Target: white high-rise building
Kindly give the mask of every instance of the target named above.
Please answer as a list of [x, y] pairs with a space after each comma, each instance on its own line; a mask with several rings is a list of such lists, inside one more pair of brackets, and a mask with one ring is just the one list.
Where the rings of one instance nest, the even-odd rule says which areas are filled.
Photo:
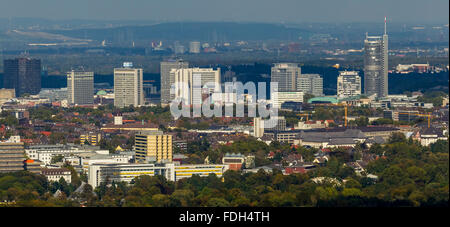
[[201, 52], [200, 51], [201, 46], [200, 42], [196, 41], [193, 41], [189, 43], [189, 53], [193, 53], [197, 54]]
[[262, 137], [264, 134], [264, 120], [263, 120], [259, 117], [255, 117], [254, 120], [254, 127], [253, 125], [254, 131], [254, 136], [258, 138]]
[[174, 53], [177, 54], [184, 54], [185, 52], [185, 47], [182, 45], [177, 41], [174, 44]]
[[67, 73], [67, 91], [68, 103], [73, 105], [74, 104], [82, 105], [89, 104], [93, 104], [94, 86], [94, 73], [90, 72], [78, 71], [73, 70]]
[[341, 98], [354, 96], [361, 95], [361, 78], [356, 71], [341, 71], [339, 76], [337, 80], [337, 96]]
[[122, 108], [123, 107], [127, 107], [131, 105], [136, 107], [144, 104], [143, 79], [143, 70], [140, 68], [133, 68], [131, 63], [125, 62], [123, 68], [114, 68], [114, 106]]
[[[173, 69], [170, 71], [171, 77], [175, 78], [175, 83], [172, 88], [174, 89], [175, 93], [174, 98], [179, 98], [184, 99], [187, 104], [192, 104], [196, 105], [201, 104], [205, 94], [209, 95], [209, 98], [212, 99], [212, 94], [216, 91], [220, 91], [220, 67], [216, 71], [212, 68], [183, 68], [179, 69]], [[213, 83], [215, 84], [203, 90], [203, 86], [207, 83]], [[196, 86], [194, 79], [198, 78], [200, 80], [198, 86]]]

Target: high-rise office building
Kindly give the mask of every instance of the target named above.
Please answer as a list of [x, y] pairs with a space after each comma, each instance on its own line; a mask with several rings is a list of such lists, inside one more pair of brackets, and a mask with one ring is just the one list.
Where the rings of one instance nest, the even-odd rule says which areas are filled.
[[143, 79], [143, 70], [140, 68], [133, 68], [132, 63], [128, 62], [125, 62], [123, 68], [114, 68], [114, 106], [122, 108], [123, 107], [127, 107], [131, 105], [136, 107], [144, 104]]
[[231, 72], [231, 67], [229, 67], [227, 71], [223, 74], [222, 81], [223, 83], [228, 82], [233, 82], [237, 80], [236, 77], [236, 73], [232, 71]]
[[25, 159], [24, 152], [24, 143], [20, 141], [20, 136], [12, 136], [9, 140], [4, 142], [0, 142], [0, 173], [20, 171], [24, 171], [24, 163]]
[[73, 105], [75, 104], [80, 105], [93, 104], [94, 86], [94, 72], [77, 71], [73, 70], [67, 73], [67, 81], [68, 103]]
[[301, 74], [301, 68], [295, 63], [276, 63], [271, 69], [271, 82], [278, 82], [278, 91], [281, 92], [288, 92], [297, 91], [296, 82], [298, 77], [299, 78]]
[[339, 77], [338, 75], [337, 84], [337, 96], [341, 98], [346, 97], [350, 97], [354, 96], [361, 95], [361, 79], [357, 72], [355, 71], [341, 71]]
[[13, 59], [4, 60], [4, 87], [6, 88], [15, 89], [16, 96], [19, 97], [25, 94], [35, 95], [39, 93], [41, 89], [41, 59], [23, 58], [17, 58]]
[[200, 42], [196, 41], [193, 41], [189, 43], [189, 53], [193, 53], [196, 54], [200, 53], [200, 50], [201, 46]]
[[187, 68], [189, 67], [189, 63], [181, 60], [170, 60], [168, 61], [164, 61], [160, 63], [160, 67], [161, 87], [161, 102], [162, 104], [166, 104], [170, 103], [173, 99], [174, 95], [171, 96], [170, 93], [171, 86], [175, 83], [175, 78], [171, 76], [170, 71], [173, 69]]
[[276, 121], [274, 126], [266, 129], [269, 129], [267, 130], [274, 131], [278, 131], [276, 132], [282, 131], [286, 131], [286, 120], [284, 116], [277, 116], [275, 117], [274, 118], [275, 122]]
[[318, 74], [301, 74], [297, 79], [297, 90], [302, 92], [305, 94], [311, 94], [315, 96], [323, 96], [323, 78]]
[[143, 163], [151, 161], [158, 162], [172, 162], [172, 156], [173, 152], [172, 147], [173, 146], [172, 141], [172, 135], [164, 135], [162, 131], [153, 131], [149, 132], [147, 131], [143, 131], [135, 134], [135, 144], [136, 162]]
[[258, 138], [262, 137], [264, 134], [264, 121], [260, 118], [262, 117], [255, 117], [253, 123], [254, 136]]
[[385, 30], [383, 36], [368, 36], [366, 33], [366, 38], [364, 42], [364, 93], [369, 96], [374, 94], [378, 97], [386, 97], [388, 94], [388, 36], [386, 32], [386, 17], [385, 19]]
[[[175, 78], [175, 84], [174, 88], [176, 92], [173, 98], [179, 98], [183, 99], [187, 103], [197, 105], [202, 104], [202, 102], [205, 98], [205, 95], [212, 99], [212, 95], [215, 89], [217, 92], [220, 88], [221, 77], [220, 68], [215, 70], [212, 68], [183, 68], [181, 69], [172, 69], [170, 73], [171, 77]], [[203, 87], [207, 83], [214, 83], [214, 85], [210, 86], [205, 89]], [[199, 78], [200, 80], [198, 86], [196, 85], [194, 79]], [[195, 97], [194, 94], [202, 94]], [[187, 87], [182, 85], [184, 84], [189, 86]]]
[[185, 47], [182, 45], [177, 41], [174, 44], [174, 53], [177, 54], [184, 54], [185, 52]]

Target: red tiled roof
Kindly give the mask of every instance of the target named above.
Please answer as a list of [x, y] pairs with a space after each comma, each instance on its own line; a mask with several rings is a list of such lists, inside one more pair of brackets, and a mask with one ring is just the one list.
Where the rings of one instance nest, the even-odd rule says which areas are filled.
[[20, 140], [22, 141], [20, 142], [31, 143], [33, 142], [33, 139], [27, 139], [21, 138]]
[[132, 123], [120, 125], [108, 124], [101, 128], [115, 129], [128, 128], [138, 128], [136, 129], [143, 128], [157, 128], [159, 127], [155, 124], [144, 123], [144, 125], [141, 124], [143, 123], [138, 122], [140, 123]]
[[40, 132], [42, 135], [49, 136], [52, 134], [52, 133], [48, 131], [42, 131]]

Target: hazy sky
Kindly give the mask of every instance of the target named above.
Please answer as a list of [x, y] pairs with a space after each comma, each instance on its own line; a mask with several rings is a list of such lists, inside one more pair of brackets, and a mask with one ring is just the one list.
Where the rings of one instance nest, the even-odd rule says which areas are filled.
[[311, 0], [307, 1], [301, 0], [0, 0], [0, 17], [34, 17], [54, 19], [118, 19], [159, 20], [176, 21], [184, 20], [197, 21], [247, 21], [270, 22], [374, 22], [383, 21], [384, 15], [388, 16], [388, 20], [394, 22], [403, 22], [425, 23], [429, 22], [448, 23], [449, 17], [449, 0]]

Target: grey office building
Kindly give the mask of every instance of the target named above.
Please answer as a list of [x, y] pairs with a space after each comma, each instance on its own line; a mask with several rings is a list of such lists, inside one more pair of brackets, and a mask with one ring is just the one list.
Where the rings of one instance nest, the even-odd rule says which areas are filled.
[[164, 61], [160, 63], [161, 88], [161, 102], [162, 104], [166, 104], [170, 103], [173, 99], [174, 95], [171, 96], [170, 93], [171, 86], [175, 83], [175, 78], [171, 77], [170, 71], [173, 69], [189, 68], [189, 63], [182, 60], [167, 60], [169, 61]]
[[41, 88], [41, 59], [23, 58], [17, 58], [13, 59], [4, 60], [4, 88], [15, 89], [15, 93], [17, 97], [19, 97], [24, 94], [36, 95], [40, 92]]
[[94, 86], [94, 72], [75, 71], [73, 70], [67, 73], [67, 81], [68, 103], [73, 105], [75, 104], [80, 105], [93, 104]]
[[388, 94], [388, 36], [386, 32], [386, 22], [385, 24], [385, 32], [383, 36], [368, 36], [366, 33], [366, 38], [364, 42], [364, 93], [369, 96], [374, 94], [378, 97], [386, 97]]
[[301, 68], [295, 63], [276, 63], [271, 69], [271, 82], [278, 82], [278, 91], [281, 92], [288, 92], [297, 91], [296, 82], [301, 73]]
[[301, 74], [297, 79], [297, 90], [302, 92], [305, 94], [311, 94], [315, 96], [323, 96], [323, 78], [318, 74]]
[[193, 41], [189, 43], [189, 53], [193, 53], [196, 54], [200, 53], [201, 47], [201, 43], [197, 41]]

